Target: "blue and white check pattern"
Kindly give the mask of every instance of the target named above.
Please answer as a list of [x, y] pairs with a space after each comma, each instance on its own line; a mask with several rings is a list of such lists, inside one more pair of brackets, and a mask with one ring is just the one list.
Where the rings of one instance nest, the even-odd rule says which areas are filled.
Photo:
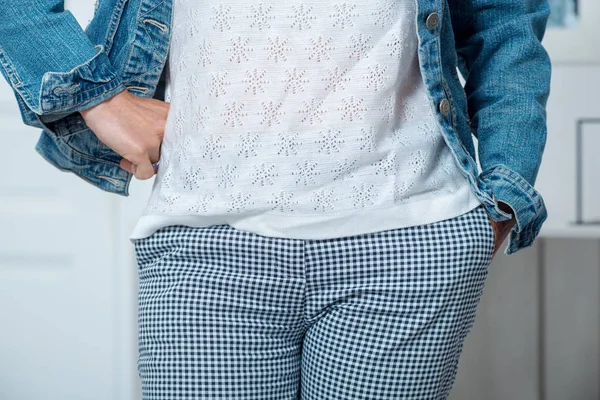
[[207, 399], [264, 400], [381, 400], [394, 399], [429, 400], [446, 399], [453, 384], [463, 343], [472, 326], [494, 248], [494, 234], [484, 206], [480, 206], [465, 214], [430, 224], [332, 239], [312, 240], [266, 237], [224, 225], [197, 228], [169, 225], [149, 237], [135, 241], [140, 276], [139, 309], [139, 370], [144, 400]]

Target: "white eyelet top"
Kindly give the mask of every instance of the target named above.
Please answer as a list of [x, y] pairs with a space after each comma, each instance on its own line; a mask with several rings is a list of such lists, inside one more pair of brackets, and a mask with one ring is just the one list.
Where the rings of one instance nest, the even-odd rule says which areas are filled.
[[261, 1], [175, 0], [173, 34], [169, 56], [166, 95], [170, 105], [158, 173], [148, 203], [130, 239], [145, 238], [161, 227], [178, 224], [199, 227], [225, 223], [260, 235], [305, 239], [333, 238], [430, 223], [467, 213], [480, 204], [444, 139], [426, 89], [422, 80], [417, 53], [415, 2], [411, 0], [318, 1], [314, 0]]

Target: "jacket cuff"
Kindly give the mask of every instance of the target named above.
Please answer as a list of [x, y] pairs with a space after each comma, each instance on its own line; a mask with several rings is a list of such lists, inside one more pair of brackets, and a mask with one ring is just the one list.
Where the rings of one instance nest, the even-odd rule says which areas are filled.
[[[40, 106], [39, 115], [58, 114], [64, 115], [89, 108], [102, 102], [126, 89], [124, 85], [109, 60], [103, 45], [95, 45], [96, 54], [91, 59], [67, 72], [46, 72], [43, 76], [41, 85], [39, 102]], [[47, 118], [52, 119], [51, 115]]]
[[547, 217], [547, 210], [541, 195], [531, 184], [515, 171], [503, 165], [498, 165], [481, 173], [478, 178], [480, 188], [491, 196], [492, 201], [484, 204], [491, 218], [497, 221], [510, 219], [512, 215], [506, 213], [497, 206], [500, 201], [510, 206], [517, 222], [510, 231], [508, 244], [503, 254], [510, 255], [521, 249], [532, 245]]
[[[107, 192], [125, 196], [129, 196], [129, 188], [133, 175], [120, 168], [119, 164], [120, 156], [110, 151], [115, 157], [105, 154], [100, 157], [101, 147], [92, 145], [95, 150], [94, 154], [82, 154], [72, 147], [64, 140], [49, 131], [42, 130], [35, 149], [47, 162], [62, 171], [72, 173], [90, 184]], [[89, 137], [93, 137], [97, 141], [94, 134], [89, 129], [81, 133], [88, 136], [80, 139], [84, 142], [91, 143]]]

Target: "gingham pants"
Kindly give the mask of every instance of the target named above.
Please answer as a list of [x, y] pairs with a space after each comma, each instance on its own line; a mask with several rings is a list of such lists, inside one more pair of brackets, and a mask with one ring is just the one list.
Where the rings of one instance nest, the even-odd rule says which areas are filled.
[[482, 205], [455, 218], [429, 224], [333, 239], [309, 240], [266, 237], [224, 225], [196, 228], [177, 226], [162, 228], [148, 238], [135, 241], [139, 267], [139, 370], [144, 400], [191, 399], [270, 400], [446, 399], [453, 384], [464, 339], [472, 326], [494, 247], [493, 229]]

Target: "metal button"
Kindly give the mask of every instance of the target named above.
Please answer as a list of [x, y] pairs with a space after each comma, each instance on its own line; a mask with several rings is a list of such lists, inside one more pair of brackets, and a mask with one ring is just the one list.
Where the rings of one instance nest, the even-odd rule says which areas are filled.
[[450, 102], [446, 99], [444, 98], [439, 104], [439, 110], [441, 114], [445, 117], [449, 114], [450, 108]]
[[434, 30], [437, 26], [439, 22], [439, 15], [436, 13], [438, 12], [434, 12], [430, 14], [429, 15], [426, 20], [426, 25], [429, 30]]

